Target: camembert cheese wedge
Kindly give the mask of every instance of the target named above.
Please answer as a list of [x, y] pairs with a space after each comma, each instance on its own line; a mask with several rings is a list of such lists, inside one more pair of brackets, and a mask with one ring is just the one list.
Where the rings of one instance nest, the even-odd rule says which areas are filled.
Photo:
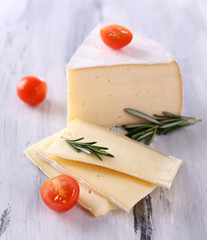
[[98, 146], [108, 147], [110, 153], [114, 155], [114, 158], [110, 158], [102, 155], [103, 162], [101, 161], [94, 155], [90, 155], [83, 152], [78, 153], [69, 147], [65, 140], [59, 136], [44, 153], [63, 158], [87, 163], [115, 170], [149, 182], [169, 189], [178, 170], [183, 163], [183, 161], [163, 154], [141, 143], [139, 143], [121, 134], [109, 130], [99, 126], [76, 119], [68, 123], [67, 130], [67, 134], [64, 134], [64, 137], [72, 140], [83, 137], [85, 142], [96, 141]]
[[68, 121], [78, 118], [102, 126], [110, 126], [137, 123], [138, 119], [124, 112], [124, 108], [132, 108], [143, 112], [149, 115], [160, 114], [164, 111], [180, 114], [182, 107], [182, 81], [179, 67], [174, 57], [160, 45], [152, 40], [134, 32], [133, 39], [129, 45], [119, 50], [114, 50], [106, 46], [102, 41], [99, 33], [101, 27], [99, 24], [89, 35], [78, 49], [70, 61], [67, 66], [68, 92]]

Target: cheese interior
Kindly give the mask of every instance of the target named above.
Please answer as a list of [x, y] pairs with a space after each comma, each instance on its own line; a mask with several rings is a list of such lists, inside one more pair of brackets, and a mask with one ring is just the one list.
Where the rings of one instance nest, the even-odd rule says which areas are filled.
[[111, 201], [117, 206], [122, 209], [128, 212], [135, 204], [155, 189], [156, 185], [146, 182], [125, 174], [105, 168], [89, 164], [74, 161], [70, 161], [70, 160], [52, 156], [43, 152], [51, 145], [55, 138], [51, 138], [51, 140], [47, 141], [37, 148], [36, 149], [39, 157], [49, 163], [54, 167], [64, 173], [71, 175], [84, 185], [88, 187], [102, 195]]
[[100, 67], [96, 67], [68, 70], [67, 69], [68, 89], [68, 122], [76, 118], [79, 118], [88, 122], [103, 126], [110, 126], [136, 123], [144, 121], [124, 112], [124, 108], [132, 108], [143, 112], [149, 115], [160, 114], [164, 111], [168, 111], [177, 114], [181, 114], [182, 104], [182, 82], [179, 68], [177, 63], [174, 61], [167, 64], [140, 64]]
[[[80, 192], [79, 199], [78, 203], [83, 207], [92, 213], [97, 217], [107, 214], [109, 211], [117, 208], [113, 203], [102, 196], [96, 193], [90, 189], [85, 186], [83, 186], [79, 181]], [[33, 162], [36, 166], [50, 178], [52, 178], [58, 175], [63, 174], [61, 171], [59, 171], [46, 162], [42, 160], [36, 155], [35, 148], [39, 147], [43, 142], [49, 140], [49, 138], [47, 138], [32, 146], [25, 150], [24, 152], [27, 158]]]
[[67, 134], [62, 134], [69, 139], [75, 139], [84, 137], [84, 141], [96, 141], [97, 145], [109, 148], [108, 152], [114, 155], [114, 158], [101, 155], [103, 161], [101, 161], [94, 155], [89, 155], [83, 152], [78, 153], [69, 147], [65, 140], [60, 137], [57, 138], [45, 152], [46, 153], [55, 156], [96, 165], [122, 172], [137, 178], [168, 188], [170, 187], [175, 176], [179, 168], [183, 163], [183, 161], [163, 154], [145, 145], [130, 139], [120, 134], [95, 125], [76, 119], [69, 123], [67, 129]]

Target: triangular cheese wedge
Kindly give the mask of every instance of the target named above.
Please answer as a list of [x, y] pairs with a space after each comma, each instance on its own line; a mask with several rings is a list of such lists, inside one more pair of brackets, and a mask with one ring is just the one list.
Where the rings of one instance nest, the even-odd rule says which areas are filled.
[[133, 39], [131, 43], [125, 47], [119, 50], [114, 50], [105, 45], [102, 40], [99, 33], [101, 27], [99, 24], [89, 35], [78, 49], [70, 61], [67, 66], [68, 92], [68, 121], [79, 118], [89, 122], [104, 126], [110, 126], [134, 123], [142, 121], [124, 112], [124, 108], [132, 108], [144, 112], [149, 115], [160, 114], [164, 111], [168, 111], [177, 114], [181, 114], [182, 104], [182, 82], [179, 67], [173, 56], [159, 44], [154, 41], [139, 34], [133, 32]]
[[[117, 208], [112, 202], [83, 185], [79, 182], [80, 192], [79, 200], [78, 203], [87, 210], [91, 212], [96, 217], [98, 217], [106, 214], [111, 210], [113, 210]], [[44, 173], [50, 178], [52, 178], [58, 175], [64, 174], [66, 174], [60, 171], [59, 171], [46, 162], [39, 158], [36, 154], [35, 148], [36, 148], [43, 144], [44, 142], [49, 140], [49, 138], [47, 138], [30, 147], [24, 151], [25, 156], [31, 161]]]
[[103, 196], [109, 200], [124, 211], [129, 212], [134, 205], [150, 193], [156, 188], [156, 185], [146, 182], [125, 174], [119, 173], [119, 172], [89, 164], [87, 164], [51, 156], [43, 152], [56, 140], [52, 137], [40, 146], [36, 148], [37, 153], [40, 158], [45, 161], [49, 163], [58, 170], [75, 178], [85, 186], [89, 188]]
[[123, 135], [98, 126], [77, 119], [68, 123], [67, 132], [68, 133], [63, 136], [72, 140], [83, 137], [85, 142], [96, 141], [97, 145], [109, 148], [108, 152], [114, 155], [114, 158], [101, 155], [103, 161], [101, 161], [94, 155], [89, 155], [83, 152], [76, 152], [67, 144], [63, 138], [59, 137], [53, 143], [45, 152], [45, 153], [63, 158], [87, 163], [112, 169], [132, 176], [170, 189], [173, 180], [179, 168], [183, 163], [183, 161], [163, 154], [145, 145], [130, 139]]

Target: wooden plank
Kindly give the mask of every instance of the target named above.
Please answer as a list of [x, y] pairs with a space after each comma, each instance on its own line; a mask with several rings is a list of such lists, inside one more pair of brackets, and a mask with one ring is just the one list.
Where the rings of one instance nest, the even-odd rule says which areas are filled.
[[[207, 239], [207, 186], [205, 169], [207, 169], [206, 130], [207, 103], [206, 92], [207, 84], [206, 77], [207, 73], [205, 60], [207, 56], [206, 33], [207, 19], [205, 10], [207, 6], [206, 1], [202, 0], [195, 2], [191, 0], [174, 1], [152, 0], [141, 1], [129, 0], [106, 0], [100, 1], [90, 0], [69, 1], [65, 0], [59, 1], [51, 0], [39, 1], [19, 0], [15, 7], [12, 0], [1, 0], [0, 5], [0, 83], [1, 90], [0, 99], [0, 144], [1, 148], [0, 159], [0, 189], [1, 193], [0, 208], [0, 239], [73, 239], [166, 239]], [[22, 152], [27, 146], [65, 127], [66, 123], [66, 94], [65, 65], [83, 39], [99, 21], [110, 23], [119, 23], [156, 40], [169, 49], [176, 57], [181, 67], [184, 84], [184, 104], [183, 113], [202, 118], [203, 122], [193, 127], [165, 137], [156, 137], [152, 147], [165, 153], [185, 160], [185, 164], [176, 178], [170, 191], [158, 188], [152, 194], [136, 205], [134, 209], [128, 215], [120, 211], [110, 213], [106, 216], [96, 219], [77, 206], [68, 213], [58, 214], [46, 208], [39, 195], [39, 190], [46, 177], [23, 157]], [[49, 89], [47, 99], [43, 104], [32, 108], [20, 102], [16, 95], [16, 85], [19, 79], [28, 74], [38, 74], [45, 78], [48, 83]]]

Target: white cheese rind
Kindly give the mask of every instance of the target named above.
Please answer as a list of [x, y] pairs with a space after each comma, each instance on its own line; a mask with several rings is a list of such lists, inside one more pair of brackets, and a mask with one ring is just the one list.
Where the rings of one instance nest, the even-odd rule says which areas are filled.
[[45, 149], [49, 147], [54, 140], [52, 137], [51, 140], [47, 141], [40, 146], [36, 150], [39, 157], [50, 164], [58, 170], [75, 178], [85, 186], [89, 188], [103, 196], [108, 199], [118, 207], [127, 212], [129, 212], [134, 205], [143, 198], [150, 193], [155, 189], [156, 185], [145, 182], [133, 177], [105, 168], [99, 167], [89, 164], [82, 163], [74, 161], [69, 161], [68, 159], [64, 159], [52, 156], [44, 153]]
[[[111, 210], [113, 210], [117, 208], [114, 204], [102, 196], [96, 193], [90, 189], [85, 186], [83, 186], [79, 181], [80, 190], [80, 194], [79, 198], [78, 203], [87, 210], [91, 212], [95, 217], [98, 217], [106, 214]], [[36, 148], [42, 144], [45, 141], [49, 140], [49, 138], [47, 138], [30, 147], [24, 151], [25, 156], [32, 162], [44, 173], [50, 178], [54, 177], [58, 175], [63, 174], [63, 172], [59, 171], [55, 168], [54, 168], [49, 164], [44, 161], [37, 156], [34, 148]]]
[[57, 138], [45, 152], [45, 153], [62, 158], [83, 162], [112, 169], [146, 181], [169, 189], [178, 170], [183, 163], [182, 160], [170, 157], [155, 150], [145, 145], [130, 139], [122, 135], [103, 128], [77, 119], [68, 123], [67, 132], [68, 133], [63, 136], [70, 139], [75, 139], [84, 137], [84, 141], [96, 141], [97, 145], [107, 147], [110, 149], [107, 151], [114, 155], [114, 158], [101, 155], [103, 161], [101, 161], [93, 155], [89, 155], [82, 152], [78, 153], [69, 147], [65, 140], [60, 137]]
[[67, 65], [67, 69], [71, 70], [76, 69], [93, 67], [106, 66], [110, 66], [128, 64], [156, 64], [160, 63], [163, 64], [167, 64], [175, 61], [175, 58], [165, 49], [158, 43], [152, 40], [137, 33], [133, 32], [133, 38], [131, 43], [125, 47], [119, 50], [115, 50], [105, 45], [102, 40], [100, 36], [100, 30], [104, 25], [98, 25], [88, 36], [77, 50]]

